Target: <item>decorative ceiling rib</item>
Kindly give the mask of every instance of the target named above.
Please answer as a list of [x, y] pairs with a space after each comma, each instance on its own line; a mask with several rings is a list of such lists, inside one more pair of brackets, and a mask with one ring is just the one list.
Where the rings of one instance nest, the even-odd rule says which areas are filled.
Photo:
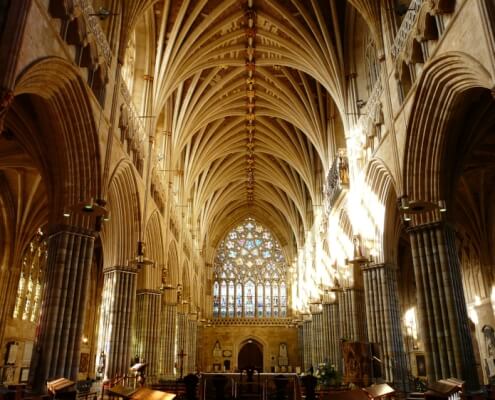
[[[314, 208], [322, 203], [322, 184], [333, 159], [335, 148], [334, 127], [330, 126], [338, 109], [340, 124], [345, 125], [345, 81], [342, 28], [339, 24], [347, 2], [328, 1], [279, 0], [275, 1], [245, 0], [176, 1], [164, 0], [156, 3], [154, 8], [158, 32], [154, 85], [153, 115], [162, 115], [165, 107], [173, 104], [167, 115], [171, 116], [170, 169], [184, 171], [176, 180], [176, 200], [181, 204], [187, 204], [190, 229], [198, 232], [202, 242], [209, 236], [210, 245], [214, 245], [230, 225], [249, 215], [259, 218], [261, 223], [271, 227], [283, 243], [302, 245], [305, 231], [312, 227]], [[366, 12], [372, 15], [375, 9], [361, 2]]]

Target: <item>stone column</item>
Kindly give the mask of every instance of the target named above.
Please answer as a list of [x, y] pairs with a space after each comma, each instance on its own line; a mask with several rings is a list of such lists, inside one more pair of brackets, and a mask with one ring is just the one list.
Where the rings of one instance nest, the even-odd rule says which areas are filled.
[[318, 365], [324, 361], [323, 347], [322, 344], [323, 339], [322, 326], [322, 312], [313, 312], [312, 315], [312, 344], [311, 342], [312, 350], [312, 364], [316, 370]]
[[303, 364], [303, 368], [306, 372], [312, 365], [312, 320], [305, 320], [303, 323], [303, 339], [304, 343]]
[[323, 323], [328, 329], [328, 360], [331, 364], [335, 365], [338, 371], [342, 372], [342, 361], [341, 340], [342, 336], [340, 330], [340, 326], [339, 307], [337, 302], [332, 303], [323, 303]]
[[298, 343], [299, 361], [300, 359], [299, 364], [302, 370], [303, 372], [305, 368], [304, 357], [305, 357], [304, 346], [305, 341], [304, 338], [304, 331], [303, 324], [298, 324], [297, 331], [298, 329]]
[[364, 289], [366, 304], [366, 316], [369, 341], [379, 345], [382, 372], [387, 382], [393, 382], [398, 389], [407, 391], [408, 379], [407, 362], [402, 335], [398, 296], [396, 267], [386, 264], [375, 264], [363, 266]]
[[161, 293], [157, 290], [146, 289], [148, 290], [138, 290], [136, 297], [136, 341], [134, 354], [139, 355], [141, 359], [145, 361], [148, 365], [146, 370], [148, 375], [154, 376], [158, 373], [159, 367], [158, 359], [160, 346], [158, 345], [160, 338], [160, 323]]
[[455, 377], [465, 380], [468, 388], [477, 388], [478, 384], [474, 354], [470, 333], [465, 298], [463, 290], [459, 259], [456, 251], [454, 231], [443, 222], [421, 225], [410, 229], [411, 242], [415, 277], [417, 289], [418, 312], [422, 336], [425, 346], [426, 366], [428, 379], [431, 383], [442, 378]]
[[122, 375], [128, 372], [131, 361], [131, 348], [132, 324], [135, 306], [136, 294], [136, 278], [137, 272], [134, 267], [116, 266], [104, 271], [104, 277], [103, 296], [99, 332], [98, 354], [104, 353], [106, 359], [104, 375], [105, 379], [111, 379], [118, 375]]
[[328, 312], [327, 308], [328, 304], [323, 302], [322, 307], [322, 344], [321, 342], [322, 348], [322, 357], [325, 362], [331, 362], [330, 359], [330, 324]]
[[174, 373], [176, 358], [178, 351], [176, 348], [176, 336], [177, 314], [177, 305], [175, 304], [163, 304], [161, 312], [161, 342], [160, 344], [161, 348], [162, 366], [161, 371], [166, 378], [174, 378]]
[[21, 53], [22, 44], [29, 14], [33, 0], [17, 1], [11, 0], [3, 3], [4, 7], [0, 16], [0, 57], [3, 61], [0, 65], [0, 136], [4, 131], [4, 124], [7, 113], [11, 106], [14, 98], [14, 90], [17, 74], [18, 60]]
[[[183, 371], [182, 369], [184, 377], [187, 373], [188, 358], [189, 354], [187, 353], [188, 349], [187, 342], [188, 344], [188, 331], [187, 314], [179, 311], [177, 314], [177, 319], [176, 342], [177, 344], [175, 357], [177, 365], [177, 374], [180, 374], [180, 367], [182, 362]], [[181, 359], [177, 354], [183, 353], [186, 355]]]
[[185, 373], [194, 373], [196, 370], [196, 351], [197, 329], [197, 320], [188, 320], [187, 325], [187, 348], [186, 352], [187, 356], [186, 358], [187, 362], [187, 368], [185, 369]]
[[46, 391], [46, 382], [56, 378], [64, 377], [76, 381], [80, 358], [80, 349], [85, 318], [87, 294], [89, 285], [91, 263], [93, 255], [94, 241], [93, 232], [72, 226], [57, 226], [49, 236], [48, 243], [48, 254], [46, 270], [46, 281], [41, 310], [41, 317], [36, 340], [35, 353], [31, 362], [30, 381], [36, 391]]
[[352, 341], [367, 342], [365, 305], [364, 298], [364, 293], [362, 289], [358, 288], [348, 288], [337, 292], [337, 299], [339, 310], [340, 330], [341, 338]]

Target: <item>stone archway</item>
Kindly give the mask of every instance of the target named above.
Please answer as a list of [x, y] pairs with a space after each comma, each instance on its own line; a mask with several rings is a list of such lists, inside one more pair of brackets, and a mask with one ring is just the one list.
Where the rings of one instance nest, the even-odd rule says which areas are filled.
[[239, 370], [255, 369], [260, 372], [264, 371], [263, 370], [263, 345], [257, 341], [253, 339], [249, 339], [241, 344], [240, 349], [238, 355], [238, 366]]

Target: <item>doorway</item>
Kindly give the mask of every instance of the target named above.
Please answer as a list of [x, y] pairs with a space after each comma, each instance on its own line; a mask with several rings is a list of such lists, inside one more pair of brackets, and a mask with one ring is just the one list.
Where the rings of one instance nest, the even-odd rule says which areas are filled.
[[241, 346], [238, 357], [238, 367], [240, 371], [245, 370], [251, 369], [255, 369], [259, 372], [263, 372], [263, 347], [260, 343], [253, 339], [249, 339], [248, 341], [244, 342]]

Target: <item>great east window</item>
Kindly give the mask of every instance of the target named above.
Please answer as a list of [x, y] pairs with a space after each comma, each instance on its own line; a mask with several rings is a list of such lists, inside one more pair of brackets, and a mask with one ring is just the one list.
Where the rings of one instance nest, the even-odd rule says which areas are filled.
[[279, 243], [267, 229], [252, 218], [249, 218], [229, 232], [218, 248], [215, 260], [213, 286], [213, 317], [218, 318], [239, 318], [243, 317], [254, 318], [275, 318], [287, 316], [287, 270], [285, 260]]

